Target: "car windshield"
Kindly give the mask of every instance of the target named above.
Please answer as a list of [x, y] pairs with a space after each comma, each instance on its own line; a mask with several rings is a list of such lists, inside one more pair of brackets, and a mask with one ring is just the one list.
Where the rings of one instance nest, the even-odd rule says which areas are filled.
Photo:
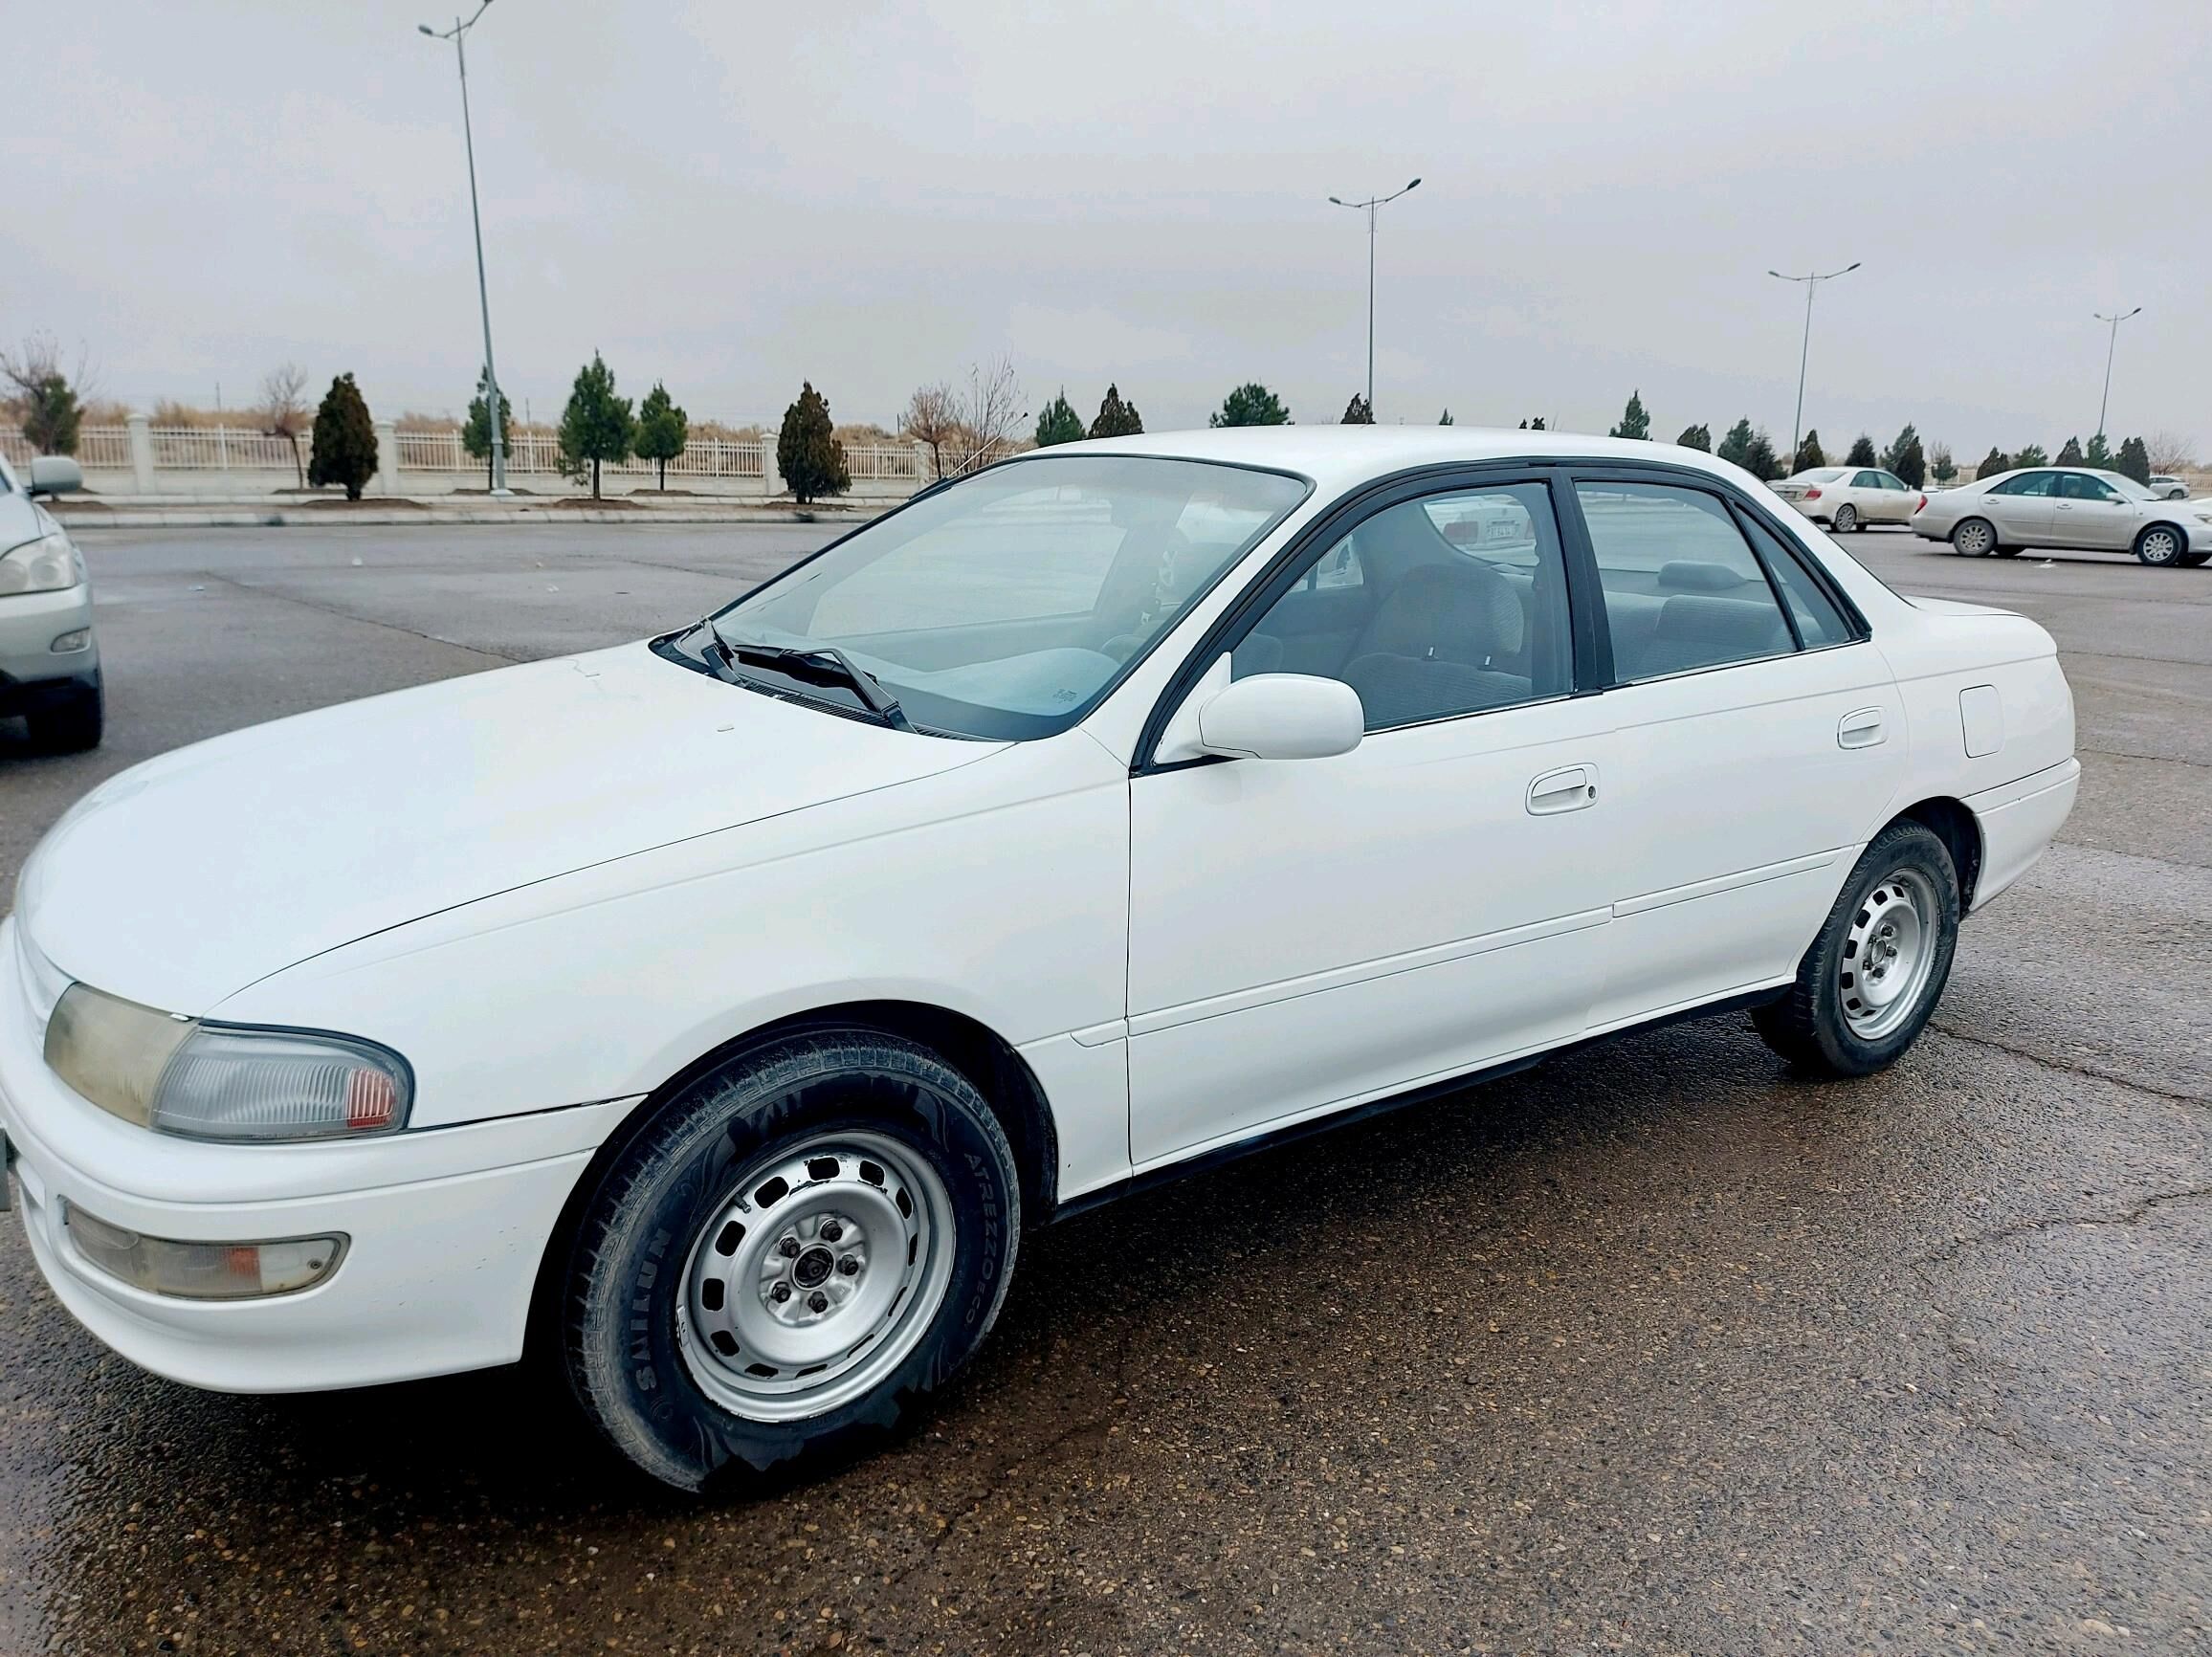
[[1847, 469], [1841, 468], [1816, 468], [1797, 474], [1793, 481], [1827, 482], [1842, 476]]
[[2107, 471], [2101, 471], [2093, 475], [2127, 498], [2139, 501], [2152, 501], [2158, 498], [2154, 493], [2125, 475]]
[[[731, 674], [862, 712], [894, 698], [907, 720], [921, 730], [997, 740], [1048, 737], [1078, 721], [1224, 574], [1308, 496], [1307, 479], [1243, 467], [1154, 457], [1094, 454], [1017, 460], [932, 492], [828, 548], [668, 644], [713, 671], [719, 630]], [[856, 686], [831, 651], [874, 682]]]
[[9, 463], [4, 456], [0, 456], [0, 495], [5, 495], [13, 491], [15, 487], [14, 475]]

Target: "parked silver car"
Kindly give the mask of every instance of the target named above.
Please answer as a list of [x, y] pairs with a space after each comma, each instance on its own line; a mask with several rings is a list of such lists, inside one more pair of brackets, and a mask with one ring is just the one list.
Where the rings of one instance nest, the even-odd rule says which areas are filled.
[[74, 751], [97, 746], [102, 735], [103, 695], [90, 585], [83, 558], [61, 525], [35, 498], [81, 488], [81, 473], [74, 459], [41, 455], [31, 462], [27, 483], [0, 457], [0, 717], [23, 716], [33, 743], [52, 752]]
[[1949, 541], [1955, 552], [1968, 556], [2013, 556], [2025, 547], [2131, 551], [2146, 565], [2197, 566], [2212, 557], [2212, 502], [2162, 499], [2122, 474], [2083, 469], [2035, 468], [2014, 470], [1929, 497], [1911, 520], [1914, 532], [1927, 539]]

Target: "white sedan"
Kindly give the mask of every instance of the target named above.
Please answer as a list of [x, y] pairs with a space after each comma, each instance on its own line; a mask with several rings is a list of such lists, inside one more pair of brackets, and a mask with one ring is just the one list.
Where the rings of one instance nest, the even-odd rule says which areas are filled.
[[1774, 492], [1806, 517], [1842, 534], [1859, 530], [1870, 523], [1907, 523], [1926, 497], [1891, 472], [1876, 467], [1834, 466], [1806, 470], [1773, 485]]
[[1891, 1063], [1919, 1034], [1947, 981], [1960, 919], [2021, 877], [2067, 817], [2076, 791], [2072, 702], [2046, 632], [2018, 615], [1892, 594], [1733, 466], [1664, 445], [1521, 432], [1326, 427], [1230, 430], [1068, 445], [1017, 458], [915, 499], [713, 614], [648, 642], [435, 684], [245, 730], [142, 763], [87, 794], [31, 856], [0, 944], [0, 1114], [35, 1258], [58, 1299], [102, 1341], [162, 1375], [231, 1392], [346, 1387], [513, 1362], [535, 1330], [608, 1441], [654, 1477], [692, 1490], [840, 1447], [894, 1425], [971, 1355], [998, 1314], [1026, 1229], [1218, 1158], [1531, 1063], [1552, 1049], [1688, 1014], [1747, 1009], [1774, 1050], [1807, 1070], [1859, 1076]]
[[1947, 541], [1958, 555], [2011, 557], [2027, 547], [2131, 552], [2143, 563], [2163, 567], [2197, 567], [2212, 558], [2212, 501], [2163, 499], [2126, 475], [2110, 471], [2046, 467], [2014, 470], [1929, 497], [1911, 521], [1916, 534], [1926, 539]]

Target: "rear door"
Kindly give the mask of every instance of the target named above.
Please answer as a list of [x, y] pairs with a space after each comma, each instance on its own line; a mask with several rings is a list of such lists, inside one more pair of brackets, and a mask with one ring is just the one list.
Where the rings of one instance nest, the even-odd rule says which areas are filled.
[[1605, 475], [1576, 468], [1573, 495], [1602, 595], [1613, 686], [1603, 695], [1612, 718], [1608, 807], [1618, 807], [1623, 831], [1608, 841], [1614, 917], [1605, 940], [1609, 976], [1590, 1020], [1593, 1031], [1677, 1010], [1787, 978], [1814, 935], [1857, 851], [1886, 816], [1906, 758], [1902, 707], [1891, 672], [1844, 600], [1784, 530], [1714, 481]]

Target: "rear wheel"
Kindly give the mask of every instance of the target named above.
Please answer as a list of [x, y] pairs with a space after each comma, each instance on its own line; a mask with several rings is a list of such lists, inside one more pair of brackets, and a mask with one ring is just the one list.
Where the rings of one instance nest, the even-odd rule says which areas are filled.
[[1962, 556], [1977, 557], [1990, 555], [1998, 549], [1997, 536], [1992, 524], [1983, 518], [1968, 518], [1955, 526], [1950, 539], [1955, 552]]
[[1847, 502], [1837, 507], [1833, 519], [1834, 530], [1839, 533], [1849, 533], [1857, 530], [1861, 525], [1856, 508]]
[[2157, 567], [2178, 566], [2189, 552], [2186, 538], [2179, 528], [2169, 524], [2157, 523], [2149, 526], [2138, 536], [2134, 550], [2140, 563]]
[[603, 1176], [585, 1214], [569, 1269], [564, 1349], [571, 1389], [615, 1447], [643, 1470], [680, 1490], [751, 1477], [785, 1462], [804, 1466], [887, 1432], [968, 1359], [995, 1320], [1013, 1267], [1020, 1222], [1018, 1181], [1010, 1146], [989, 1106], [968, 1080], [923, 1047], [867, 1029], [811, 1031], [735, 1061], [678, 1094]]
[[1801, 965], [1797, 982], [1781, 999], [1753, 1011], [1754, 1024], [1770, 1048], [1795, 1064], [1839, 1075], [1863, 1075], [1891, 1064], [1918, 1037], [1943, 989], [1955, 952], [1959, 907], [1956, 870], [1941, 839], [1920, 823], [1903, 820], [1885, 828], [1867, 849]]
[[97, 747], [102, 740], [104, 723], [104, 701], [101, 682], [97, 673], [88, 685], [76, 686], [25, 716], [28, 733], [34, 745], [49, 753], [81, 752]]

